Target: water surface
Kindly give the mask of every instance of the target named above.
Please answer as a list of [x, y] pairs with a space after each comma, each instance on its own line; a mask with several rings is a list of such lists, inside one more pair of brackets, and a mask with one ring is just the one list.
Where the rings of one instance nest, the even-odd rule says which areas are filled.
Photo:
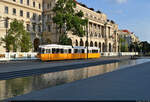
[[79, 80], [84, 79], [95, 76], [110, 72], [124, 68], [134, 65], [139, 64], [150, 61], [150, 59], [140, 59], [136, 60], [127, 60], [119, 62], [109, 64], [93, 66], [83, 68], [79, 69], [68, 70], [64, 71], [49, 73], [45, 74], [37, 75], [26, 77], [19, 78], [7, 80], [0, 80], [0, 100], [2, 100], [13, 97], [20, 95], [27, 94], [25, 93], [30, 93], [30, 92], [42, 89], [52, 87], [59, 85], [60, 85], [72, 82]]

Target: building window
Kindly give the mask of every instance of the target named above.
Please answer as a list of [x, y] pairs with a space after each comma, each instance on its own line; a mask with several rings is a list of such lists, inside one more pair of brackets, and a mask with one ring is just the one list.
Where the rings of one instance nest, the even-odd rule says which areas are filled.
[[16, 10], [17, 9], [13, 8], [13, 15], [16, 15]]
[[110, 38], [110, 29], [112, 28], [108, 27], [108, 34]]
[[51, 27], [52, 26], [48, 25], [48, 32], [51, 32]]
[[38, 27], [38, 31], [41, 32], [41, 26], [39, 25]]
[[47, 21], [51, 20], [50, 19], [50, 15], [47, 15]]
[[50, 3], [49, 5], [51, 9], [52, 4]]
[[41, 15], [39, 15], [39, 22], [41, 19]]
[[9, 7], [5, 6], [5, 13], [8, 14], [8, 8]]
[[7, 28], [8, 28], [9, 25], [8, 22], [5, 21], [4, 23], [4, 27]]
[[27, 18], [30, 18], [30, 12], [27, 12]]
[[33, 13], [33, 20], [36, 20], [36, 15], [37, 14]]
[[30, 5], [30, 1], [28, 0], [27, 1], [27, 5]]
[[27, 24], [27, 31], [30, 31], [30, 26], [31, 25]]
[[35, 7], [35, 2], [33, 2], [33, 7]]
[[104, 34], [104, 26], [102, 26], [101, 31], [102, 37], [104, 38], [105, 37]]
[[48, 5], [47, 3], [47, 9], [51, 8], [50, 7], [49, 3]]
[[39, 9], [41, 9], [41, 4], [39, 4]]
[[23, 10], [20, 10], [20, 16], [23, 17]]
[[36, 30], [36, 25], [34, 24], [32, 24], [33, 28], [34, 33]]
[[20, 0], [20, 4], [23, 4], [23, 0]]

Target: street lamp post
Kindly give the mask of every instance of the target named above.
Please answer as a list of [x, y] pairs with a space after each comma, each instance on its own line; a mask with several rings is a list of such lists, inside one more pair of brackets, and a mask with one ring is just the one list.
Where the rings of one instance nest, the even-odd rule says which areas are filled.
[[108, 40], [107, 35], [107, 23], [106, 21], [104, 25], [105, 27], [105, 36], [104, 34], [105, 38], [105, 49], [104, 47], [106, 53], [107, 51], [107, 44]]
[[88, 38], [88, 24], [86, 27], [87, 34], [86, 39], [87, 37], [87, 45], [86, 43], [87, 51], [87, 61], [88, 59], [88, 52], [89, 54], [88, 45], [89, 47]]
[[6, 32], [6, 36], [7, 36], [8, 30], [7, 31], [9, 21], [7, 20], [11, 19], [7, 17], [6, 16], [5, 21]]

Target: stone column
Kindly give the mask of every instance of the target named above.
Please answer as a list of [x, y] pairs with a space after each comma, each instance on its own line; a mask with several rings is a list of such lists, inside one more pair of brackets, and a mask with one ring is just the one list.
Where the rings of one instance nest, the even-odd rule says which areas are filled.
[[105, 27], [105, 52], [108, 52], [109, 51], [108, 38], [108, 28], [106, 23], [104, 29]]

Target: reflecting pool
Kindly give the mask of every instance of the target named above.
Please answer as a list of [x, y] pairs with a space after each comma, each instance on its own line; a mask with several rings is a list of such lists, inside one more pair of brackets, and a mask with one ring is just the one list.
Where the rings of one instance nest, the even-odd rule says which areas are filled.
[[69, 70], [57, 72], [49, 73], [45, 74], [37, 75], [26, 77], [19, 78], [7, 80], [0, 80], [0, 100], [2, 100], [24, 94], [29, 93], [32, 91], [34, 91], [46, 88], [53, 87], [55, 86], [64, 84], [72, 82], [79, 80], [88, 78], [93, 76], [102, 75], [102, 74], [110, 72], [124, 68], [128, 67], [126, 66], [130, 66], [134, 65], [139, 64], [150, 61], [150, 59], [138, 59], [136, 60], [126, 60], [119, 62], [109, 64], [93, 66], [83, 68], [79, 69]]

